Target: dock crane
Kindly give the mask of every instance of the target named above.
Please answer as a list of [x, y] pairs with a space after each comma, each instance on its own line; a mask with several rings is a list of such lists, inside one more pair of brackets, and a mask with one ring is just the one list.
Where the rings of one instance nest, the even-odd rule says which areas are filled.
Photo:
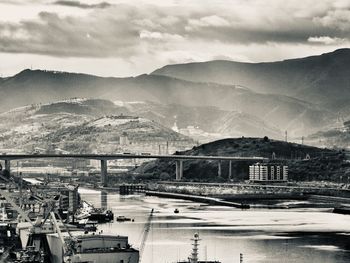
[[139, 253], [139, 263], [143, 262], [142, 261], [142, 257], [145, 246], [145, 244], [147, 240], [151, 225], [152, 218], [153, 216], [154, 210], [153, 207], [148, 217], [146, 224], [145, 223], [144, 231], [142, 239], [140, 246]]
[[13, 208], [20, 214], [22, 219], [27, 222], [29, 222], [33, 227], [34, 225], [31, 220], [28, 216], [26, 212], [21, 209], [12, 199], [10, 194], [6, 191], [2, 190], [0, 190], [0, 195], [4, 197], [8, 203], [10, 203]]
[[[9, 204], [18, 212], [22, 220], [30, 224], [30, 235], [27, 246], [33, 248], [24, 256], [34, 258], [39, 254], [43, 254], [43, 249], [46, 245], [43, 240], [42, 236], [48, 233], [57, 232], [60, 239], [62, 243], [64, 256], [65, 259], [64, 262], [69, 262], [70, 255], [72, 254], [72, 250], [69, 245], [66, 243], [59, 224], [57, 221], [55, 212], [56, 204], [59, 200], [55, 199], [50, 199], [42, 200], [41, 203], [46, 203], [49, 207], [48, 213], [46, 214], [45, 218], [41, 217], [38, 217], [36, 222], [32, 221], [29, 217], [27, 213], [12, 200], [11, 194], [6, 191], [0, 189], [0, 195], [4, 197]], [[60, 217], [58, 213], [57, 215], [61, 221], [66, 231], [69, 235], [69, 240], [73, 241], [73, 238], [69, 231], [68, 227], [64, 224], [62, 219]], [[50, 218], [51, 227], [45, 227], [46, 220]]]
[[62, 244], [64, 257], [64, 261], [62, 262], [69, 262], [71, 261], [70, 258], [72, 255], [72, 246], [71, 248], [72, 243], [74, 243], [73, 237], [70, 232], [67, 226], [63, 223], [61, 218], [60, 218], [62, 223], [66, 230], [69, 236], [69, 243], [68, 245], [63, 235], [59, 225], [57, 221], [55, 213], [52, 210], [50, 213], [51, 222], [53, 223], [54, 228], [58, 235]]

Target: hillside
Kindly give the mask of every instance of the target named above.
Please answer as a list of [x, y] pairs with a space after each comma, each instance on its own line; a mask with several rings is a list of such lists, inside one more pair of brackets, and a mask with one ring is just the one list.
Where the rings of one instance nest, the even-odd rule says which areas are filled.
[[253, 116], [270, 126], [283, 131], [288, 129], [291, 135], [299, 136], [316, 132], [321, 128], [332, 124], [335, 114], [310, 103], [282, 95], [264, 94], [254, 92], [249, 89], [235, 86], [212, 83], [192, 82], [165, 76], [143, 75], [133, 78], [104, 78], [83, 74], [34, 70], [25, 70], [14, 76], [4, 79], [0, 84], [0, 97], [5, 98], [0, 105], [0, 112], [31, 104], [47, 103], [73, 97], [83, 97], [105, 99], [113, 101], [137, 101], [147, 101], [165, 105], [177, 104], [186, 107], [216, 107], [222, 110], [239, 112]]
[[242, 63], [231, 61], [212, 61], [200, 63], [194, 63], [171, 65], [166, 66], [155, 71], [151, 74], [157, 75], [168, 76], [196, 82], [212, 82], [230, 85], [236, 84], [248, 87], [256, 92], [269, 93], [291, 96], [297, 98], [313, 103], [327, 105], [332, 111], [339, 111], [337, 101], [342, 101], [350, 99], [350, 70], [349, 66], [350, 62], [350, 49], [340, 49], [333, 52], [324, 54], [317, 56], [273, 62], [259, 63]]
[[[107, 116], [138, 116], [152, 121], [161, 125], [169, 130], [176, 124], [178, 128], [178, 132], [197, 141], [205, 142], [219, 138], [237, 136], [271, 136], [275, 138], [280, 138], [282, 133], [276, 127], [272, 127], [260, 119], [250, 115], [232, 111], [227, 111], [221, 110], [215, 107], [193, 107], [173, 104], [167, 105], [151, 102], [125, 102], [100, 99], [75, 98], [44, 104], [33, 104], [29, 106], [22, 107], [0, 114], [0, 132], [6, 138], [15, 131], [24, 136], [29, 132], [33, 138], [40, 133], [44, 134], [48, 131], [44, 128], [53, 126], [56, 130], [68, 126], [81, 124], [99, 118]], [[21, 141], [21, 137], [16, 140]]]
[[131, 116], [129, 111], [122, 107], [117, 106], [109, 101], [99, 100], [73, 99], [47, 104], [33, 104], [0, 114], [0, 148], [6, 152], [18, 151], [23, 152], [50, 152], [65, 151], [73, 153], [111, 153], [127, 151], [140, 152], [158, 152], [160, 144], [163, 151], [167, 141], [169, 145], [169, 152], [173, 152], [177, 149], [182, 149], [195, 144], [193, 140], [151, 120], [136, 116]]
[[126, 108], [135, 115], [144, 117], [155, 121], [162, 124], [167, 127], [172, 128], [176, 125], [178, 131], [195, 139], [202, 142], [212, 140], [219, 138], [243, 136], [269, 136], [275, 138], [282, 138], [282, 133], [277, 127], [273, 126], [259, 118], [249, 114], [236, 111], [226, 111], [217, 107], [207, 106], [187, 106], [176, 104], [167, 105], [150, 102], [114, 102], [117, 104]]
[[[177, 155], [240, 156], [258, 156], [270, 158], [274, 152], [277, 159], [283, 159], [283, 163], [289, 166], [289, 176], [291, 180], [316, 180], [339, 181], [340, 175], [345, 176], [350, 176], [350, 163], [346, 161], [346, 156], [344, 152], [330, 150], [304, 145], [273, 140], [265, 140], [262, 138], [237, 138], [221, 140], [201, 145], [190, 150], [178, 152]], [[207, 181], [214, 182], [227, 181], [228, 171], [228, 162], [222, 162], [222, 178], [217, 178], [217, 161], [184, 161], [184, 176], [185, 180]], [[147, 163], [138, 168], [137, 172], [144, 174], [146, 178], [159, 178], [165, 180], [173, 180], [175, 177], [175, 163], [172, 161], [159, 160]], [[249, 162], [233, 162], [233, 181], [248, 180], [248, 172]], [[305, 160], [306, 155], [310, 156], [311, 160]]]

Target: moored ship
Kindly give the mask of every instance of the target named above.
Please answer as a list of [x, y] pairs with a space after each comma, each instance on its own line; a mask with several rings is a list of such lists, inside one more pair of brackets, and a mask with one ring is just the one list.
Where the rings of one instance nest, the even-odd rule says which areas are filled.
[[110, 222], [114, 220], [114, 215], [112, 211], [111, 210], [107, 210], [99, 209], [94, 207], [90, 204], [85, 201], [82, 202], [82, 207], [78, 212], [75, 217], [77, 219], [88, 219], [92, 221], [96, 221], [99, 223], [103, 223]]
[[77, 263], [87, 262], [110, 263], [120, 262], [139, 263], [139, 251], [131, 247], [131, 246], [128, 242], [128, 236], [119, 236], [90, 234], [86, 235], [82, 234], [75, 235], [73, 232], [73, 237], [67, 236], [64, 238], [66, 243], [62, 244], [61, 239], [57, 233], [47, 235], [47, 238], [51, 254], [51, 263], [58, 263], [66, 262]]
[[45, 223], [41, 222], [33, 226], [30, 224], [20, 230], [24, 236], [28, 233], [27, 242], [21, 242], [28, 244], [19, 255], [17, 262], [34, 262], [57, 263], [63, 263], [67, 262], [74, 263], [81, 263], [85, 262], [94, 263], [113, 263], [118, 262], [139, 263], [139, 251], [131, 247], [126, 236], [97, 234], [95, 233], [86, 233], [69, 228], [69, 225], [65, 225], [62, 221], [58, 222], [53, 212], [51, 212]]

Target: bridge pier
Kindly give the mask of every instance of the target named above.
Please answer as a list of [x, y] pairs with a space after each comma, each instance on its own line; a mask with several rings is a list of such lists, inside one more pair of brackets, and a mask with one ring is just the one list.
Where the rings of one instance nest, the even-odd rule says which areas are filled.
[[103, 187], [106, 187], [108, 183], [107, 165], [107, 160], [102, 159], [101, 162], [101, 182]]
[[10, 168], [11, 170], [10, 160], [5, 160], [5, 169], [10, 173], [11, 173]]
[[222, 171], [221, 160], [219, 160], [218, 163], [218, 177], [222, 177]]
[[232, 178], [232, 162], [230, 159], [229, 164], [229, 169], [228, 167], [229, 171], [228, 178], [230, 181]]
[[183, 175], [183, 160], [177, 160], [175, 161], [176, 165], [176, 181], [180, 181], [182, 179]]
[[120, 185], [119, 187], [119, 191], [120, 195], [127, 195], [137, 193], [144, 192], [145, 190], [145, 186], [143, 185], [136, 185], [130, 184], [132, 185]]

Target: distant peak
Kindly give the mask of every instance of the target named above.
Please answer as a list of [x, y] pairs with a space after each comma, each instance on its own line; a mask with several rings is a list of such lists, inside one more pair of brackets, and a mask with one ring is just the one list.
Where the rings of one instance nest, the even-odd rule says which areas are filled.
[[31, 69], [27, 69], [29, 68], [25, 69], [16, 74], [16, 75], [25, 74], [29, 72], [30, 72], [34, 71]]
[[332, 52], [323, 54], [324, 55], [329, 55], [327, 54], [332, 55], [341, 55], [339, 54], [343, 55], [346, 54], [350, 54], [350, 48], [340, 48], [342, 49], [338, 49]]
[[15, 75], [14, 76], [14, 77], [23, 76], [33, 75], [34, 74], [46, 72], [46, 71], [41, 70], [37, 69], [36, 70], [30, 69], [25, 69], [21, 71]]
[[334, 51], [333, 52], [333, 53], [344, 52], [350, 52], [350, 48], [342, 48], [338, 49]]

